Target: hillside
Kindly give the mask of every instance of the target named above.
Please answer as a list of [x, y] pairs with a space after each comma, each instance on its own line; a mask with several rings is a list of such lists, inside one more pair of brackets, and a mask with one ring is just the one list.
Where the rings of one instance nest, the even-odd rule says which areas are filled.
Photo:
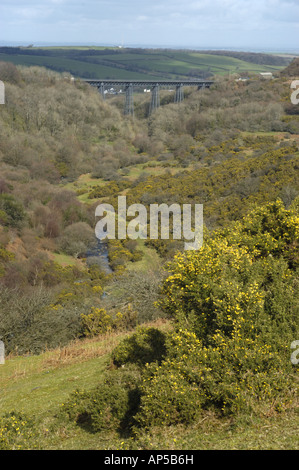
[[148, 79], [152, 80], [173, 79], [192, 79], [192, 77], [208, 78], [214, 75], [225, 75], [229, 73], [246, 74], [261, 72], [277, 72], [288, 64], [291, 59], [276, 56], [268, 54], [259, 54], [218, 51], [206, 51], [202, 52], [178, 50], [119, 48], [93, 48], [89, 47], [47, 48], [24, 47], [14, 48], [0, 47], [0, 61], [8, 61], [16, 65], [37, 66], [42, 66], [58, 72], [70, 72], [74, 77], [87, 78], [118, 79]]
[[[10, 418], [0, 419], [0, 448], [3, 448], [3, 429], [9, 427], [10, 431], [8, 437], [10, 443], [15, 449], [22, 448], [49, 450], [117, 450], [121, 449], [156, 450], [233, 450], [256, 449], [289, 450], [298, 448], [297, 441], [298, 418], [292, 412], [281, 415], [265, 416], [255, 420], [249, 417], [245, 426], [241, 418], [237, 420], [226, 419], [220, 421], [212, 412], [202, 423], [186, 428], [171, 426], [158, 433], [153, 432], [142, 436], [135, 442], [130, 438], [112, 431], [103, 433], [91, 433], [82, 426], [77, 426], [63, 417], [62, 411], [73, 389], [91, 389], [97, 385], [110, 363], [110, 353], [124, 336], [123, 334], [110, 334], [105, 337], [73, 343], [66, 347], [48, 351], [38, 356], [26, 357], [11, 357], [6, 360], [5, 370], [1, 365], [0, 384], [2, 393], [0, 400], [1, 414], [14, 411]], [[167, 329], [167, 324], [150, 324], [163, 330]], [[22, 431], [15, 431], [19, 424]]]
[[281, 71], [281, 75], [287, 77], [297, 78], [299, 75], [299, 58], [294, 58], [290, 64], [285, 68]]
[[[65, 73], [60, 74], [46, 68], [17, 66], [7, 61], [0, 62], [0, 79], [5, 82], [6, 104], [0, 106], [0, 339], [6, 346], [6, 363], [0, 366], [0, 383], [4, 392], [0, 399], [0, 448], [129, 449], [296, 449], [297, 368], [290, 360], [291, 344], [298, 336], [298, 271], [299, 119], [290, 102], [289, 79], [282, 76], [265, 81], [255, 73], [244, 82], [228, 75], [216, 77], [214, 85], [207, 90], [184, 89], [184, 102], [174, 104], [174, 91], [161, 90], [160, 107], [149, 116], [149, 97], [144, 93], [134, 93], [134, 117], [123, 115], [124, 96], [116, 95], [103, 100], [97, 90]], [[102, 201], [117, 207], [117, 196], [126, 195], [128, 205], [141, 202], [147, 210], [150, 204], [204, 204], [204, 249], [185, 253], [182, 240], [131, 240], [109, 240], [101, 257], [94, 232], [96, 206]], [[128, 51], [115, 52], [99, 50], [108, 61], [114, 54], [128, 60]], [[161, 51], [159, 73], [172, 74], [164, 55]], [[244, 60], [210, 54], [221, 68], [224, 60]], [[195, 52], [187, 52], [193, 66], [199, 55]], [[22, 56], [39, 59], [37, 50]], [[153, 51], [153, 62], [159, 60]]]

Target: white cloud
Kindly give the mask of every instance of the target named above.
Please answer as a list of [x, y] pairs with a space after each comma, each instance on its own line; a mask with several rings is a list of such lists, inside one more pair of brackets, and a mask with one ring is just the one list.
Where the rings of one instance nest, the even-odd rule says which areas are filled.
[[179, 0], [149, 0], [145, 3], [138, 0], [50, 0], [27, 0], [24, 7], [24, 0], [0, 0], [0, 40], [10, 40], [63, 42], [67, 39], [72, 42], [91, 42], [104, 43], [115, 42], [117, 37], [124, 37], [126, 43], [145, 44], [176, 44], [180, 45], [221, 44], [239, 45], [246, 40], [254, 43], [278, 45], [282, 42], [290, 45], [295, 41], [299, 17], [299, 0], [191, 0], [187, 4]]

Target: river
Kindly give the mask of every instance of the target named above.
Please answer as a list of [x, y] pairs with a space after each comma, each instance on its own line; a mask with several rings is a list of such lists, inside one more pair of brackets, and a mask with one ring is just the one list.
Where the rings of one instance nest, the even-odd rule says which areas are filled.
[[97, 240], [97, 241], [93, 247], [89, 248], [89, 249], [86, 253], [86, 257], [87, 263], [92, 261], [91, 258], [94, 258], [95, 264], [99, 265], [102, 270], [107, 274], [111, 274], [113, 271], [110, 266], [109, 263], [108, 252], [107, 243], [104, 242], [100, 240]]

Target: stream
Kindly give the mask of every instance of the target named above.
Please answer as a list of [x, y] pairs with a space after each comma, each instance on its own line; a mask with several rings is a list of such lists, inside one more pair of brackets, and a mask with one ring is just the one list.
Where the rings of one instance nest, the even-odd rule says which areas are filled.
[[[95, 262], [93, 263], [99, 265], [102, 270], [107, 274], [111, 274], [113, 271], [110, 266], [109, 263], [108, 252], [107, 243], [104, 242], [100, 240], [97, 240], [97, 241], [93, 247], [89, 248], [87, 252], [86, 253], [86, 257], [87, 263], [93, 261]], [[94, 258], [93, 260], [90, 258]]]

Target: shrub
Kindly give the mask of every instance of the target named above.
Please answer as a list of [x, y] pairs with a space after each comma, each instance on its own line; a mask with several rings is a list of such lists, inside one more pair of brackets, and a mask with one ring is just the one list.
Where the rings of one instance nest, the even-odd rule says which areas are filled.
[[59, 240], [59, 246], [62, 251], [69, 255], [75, 256], [76, 257], [83, 253], [86, 253], [87, 249], [92, 246], [95, 242], [95, 237], [94, 232], [90, 226], [85, 222], [76, 222], [72, 224], [67, 226], [63, 232]]
[[167, 346], [167, 355], [160, 365], [154, 363], [147, 366], [143, 374], [140, 408], [135, 418], [137, 423], [143, 427], [180, 424], [189, 425], [199, 418], [205, 410], [211, 409], [220, 415], [234, 415], [245, 412], [251, 414], [258, 413], [263, 406], [265, 413], [271, 413], [285, 409], [293, 403], [295, 396], [294, 377], [289, 357], [289, 347], [279, 351], [259, 338], [255, 340], [237, 336], [229, 339], [217, 332], [214, 337], [214, 346], [204, 347], [202, 343], [193, 333], [180, 329], [171, 336]]
[[140, 396], [139, 388], [140, 382], [140, 374], [137, 368], [132, 367], [108, 372], [101, 384], [89, 391], [81, 390], [76, 390], [62, 407], [63, 411], [66, 412], [70, 419], [93, 432], [108, 430], [116, 430], [120, 431], [129, 430], [134, 423], [134, 416], [139, 406]]
[[0, 213], [2, 213], [1, 221], [4, 225], [8, 225], [14, 227], [19, 227], [21, 223], [25, 218], [25, 212], [23, 206], [18, 202], [15, 199], [12, 195], [4, 193], [0, 194]]
[[[179, 341], [177, 344], [180, 349], [180, 359], [175, 360], [167, 355], [161, 365], [154, 363], [147, 365], [143, 372], [143, 379], [141, 389], [141, 399], [140, 408], [136, 416], [136, 422], [142, 427], [147, 427], [159, 425], [165, 426], [181, 423], [188, 424], [195, 420], [201, 411], [202, 406], [204, 399], [204, 395], [194, 379], [199, 367], [197, 363], [201, 344], [194, 334], [181, 331], [180, 335], [174, 336], [172, 340]], [[190, 361], [186, 365], [186, 360]]]
[[[192, 329], [208, 346], [215, 332], [220, 329], [226, 336], [232, 336], [236, 330], [252, 335], [263, 334], [276, 331], [277, 336], [274, 341], [280, 342], [281, 336], [278, 331], [279, 323], [283, 321], [286, 327], [284, 331], [285, 338], [293, 334], [296, 322], [294, 300], [297, 294], [294, 277], [294, 270], [298, 262], [298, 248], [299, 220], [294, 211], [287, 211], [281, 207], [281, 203], [274, 203], [251, 212], [242, 222], [238, 222], [228, 229], [214, 234], [205, 240], [205, 244], [201, 250], [178, 254], [170, 266], [171, 275], [166, 279], [163, 289], [164, 297], [162, 304], [177, 322]], [[275, 309], [269, 309], [269, 302], [276, 305]]]
[[124, 242], [121, 240], [108, 240], [108, 249], [109, 263], [111, 267], [113, 270], [117, 270], [125, 265], [127, 262], [132, 260], [132, 254], [126, 247], [125, 249]]
[[23, 413], [13, 411], [0, 417], [0, 450], [31, 450], [38, 447], [37, 442], [37, 434], [35, 428], [35, 422], [30, 418], [29, 418]]
[[132, 329], [136, 326], [137, 318], [137, 312], [133, 310], [129, 304], [122, 312], [108, 312], [103, 308], [98, 308], [92, 307], [90, 313], [86, 314], [81, 314], [81, 328], [83, 336], [91, 337], [107, 333], [113, 330], [124, 331]]
[[299, 222], [295, 209], [287, 212], [279, 202], [257, 209], [228, 230], [216, 233], [206, 241], [201, 250], [177, 254], [171, 265], [171, 273], [164, 283], [164, 298], [162, 302], [175, 321], [177, 331], [167, 339], [167, 352], [161, 364], [152, 364], [146, 368], [143, 378], [142, 393], [140, 410], [136, 419], [143, 426], [183, 423], [188, 424], [198, 417], [202, 410], [212, 408], [221, 413], [257, 412], [263, 405], [267, 413], [282, 409], [293, 402], [295, 390], [295, 371], [290, 359], [290, 344], [296, 336], [298, 325], [298, 308], [299, 302], [296, 269], [298, 257], [298, 247], [297, 242]]
[[90, 314], [81, 314], [81, 320], [83, 335], [88, 337], [89, 336], [94, 336], [106, 333], [112, 330], [113, 326], [113, 320], [111, 316], [107, 313], [105, 309], [92, 307]]
[[43, 351], [47, 348], [53, 348], [65, 345], [72, 340], [79, 336], [80, 329], [80, 317], [76, 307], [70, 303], [55, 305], [55, 292], [42, 286], [37, 286], [28, 288], [23, 293], [19, 288], [11, 289], [0, 287], [0, 337], [5, 344], [6, 353], [15, 352], [22, 354], [30, 353], [37, 354]]
[[20, 73], [18, 69], [13, 63], [7, 62], [2, 62], [1, 60], [0, 65], [0, 72], [1, 80], [8, 82], [12, 84], [16, 84], [20, 83], [22, 78]]
[[114, 327], [116, 330], [123, 331], [130, 330], [136, 327], [138, 315], [138, 312], [129, 304], [126, 308], [122, 309], [122, 312], [117, 312], [115, 316], [114, 317]]
[[146, 323], [165, 316], [161, 309], [158, 308], [155, 304], [159, 297], [159, 291], [162, 277], [159, 269], [156, 270], [143, 272], [139, 271], [127, 270], [125, 274], [118, 279], [118, 287], [120, 294], [119, 296], [107, 296], [105, 299], [105, 306], [109, 309], [114, 308], [120, 310], [123, 314], [123, 304], [127, 303], [131, 305], [134, 312], [137, 312], [138, 317], [137, 318], [139, 324]]
[[123, 340], [119, 344], [112, 352], [112, 359], [114, 364], [119, 367], [122, 365], [129, 363], [133, 363], [141, 366], [154, 361], [160, 362], [166, 351], [165, 342], [166, 334], [156, 328], [148, 327], [138, 327], [136, 332]]

